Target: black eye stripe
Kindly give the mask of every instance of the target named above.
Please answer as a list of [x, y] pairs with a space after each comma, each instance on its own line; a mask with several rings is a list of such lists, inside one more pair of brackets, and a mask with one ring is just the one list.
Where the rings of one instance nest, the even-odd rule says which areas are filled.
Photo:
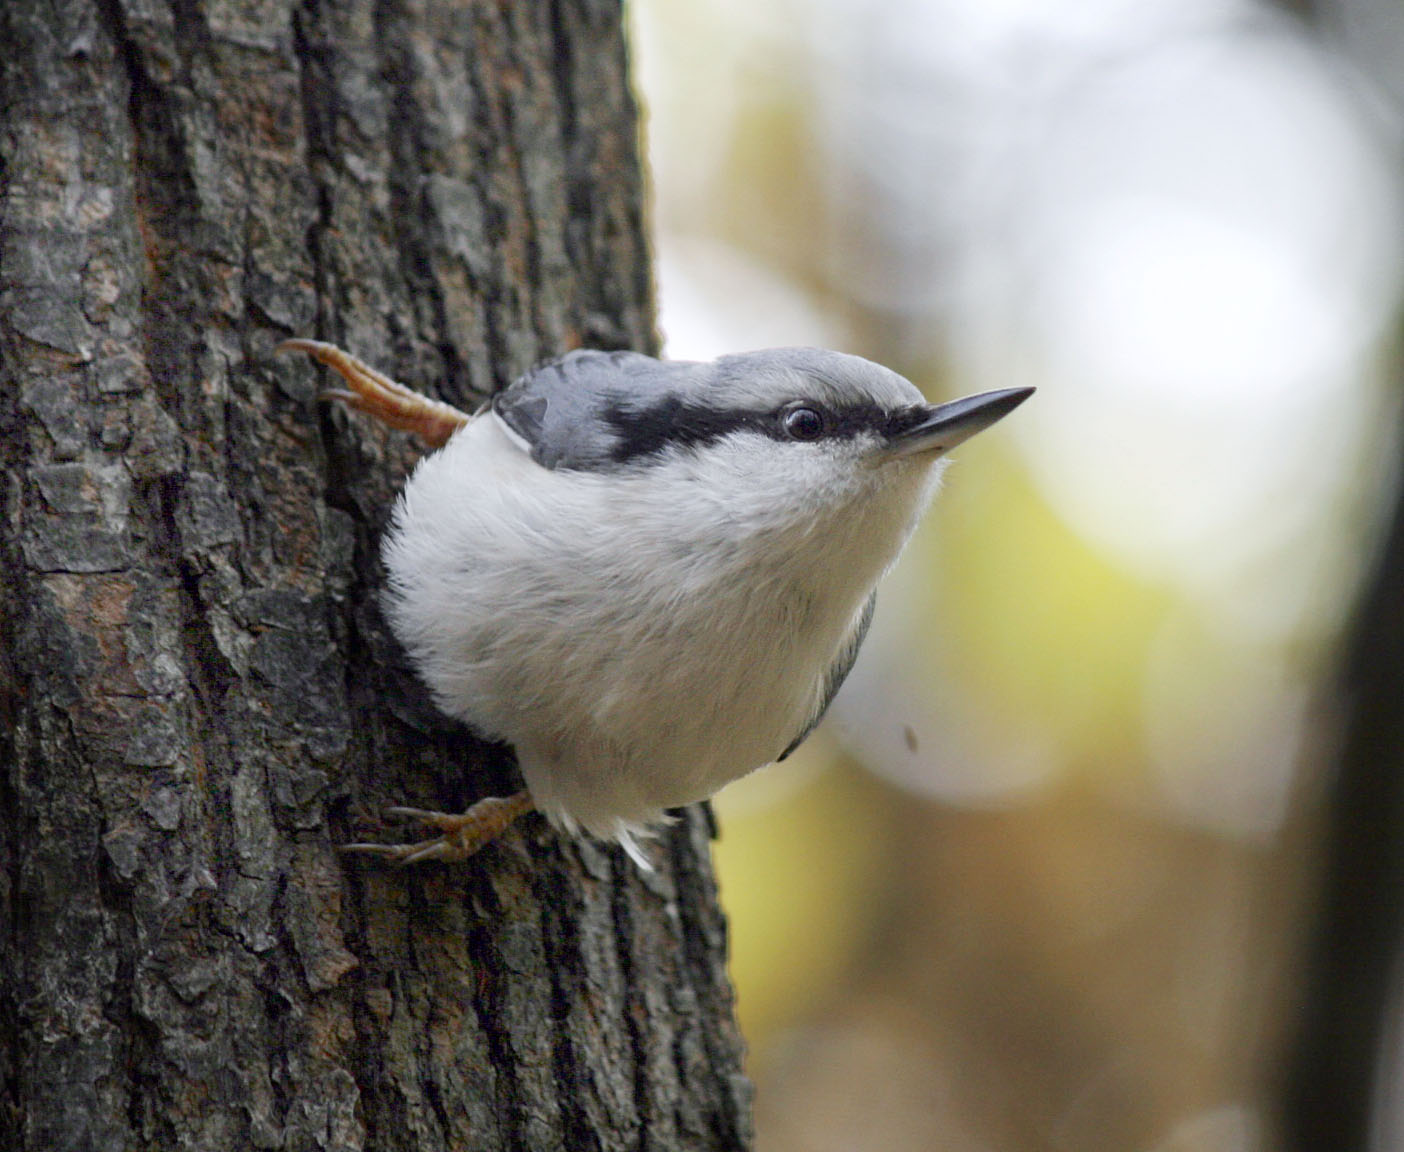
[[[645, 408], [630, 408], [618, 400], [608, 405], [603, 416], [615, 436], [611, 459], [621, 464], [660, 453], [670, 446], [701, 447], [737, 431], [754, 431], [780, 441], [798, 443], [851, 438], [866, 432], [886, 439], [924, 420], [927, 409], [919, 405], [889, 411], [874, 404], [851, 405], [836, 409], [805, 401], [797, 401], [773, 411], [762, 412], [745, 409], [715, 409], [686, 403], [675, 396]], [[817, 437], [798, 438], [785, 428], [785, 419], [799, 408], [812, 409], [820, 414], [825, 427]]]

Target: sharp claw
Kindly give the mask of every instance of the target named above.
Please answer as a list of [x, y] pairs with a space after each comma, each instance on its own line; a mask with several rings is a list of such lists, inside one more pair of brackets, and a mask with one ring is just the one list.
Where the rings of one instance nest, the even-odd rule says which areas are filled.
[[442, 838], [411, 844], [401, 844], [389, 845], [369, 843], [358, 843], [341, 846], [341, 851], [375, 856], [391, 862], [400, 867], [437, 859], [448, 861], [455, 858], [451, 853], [454, 847]]
[[412, 850], [403, 854], [397, 861], [397, 867], [403, 867], [436, 860], [448, 863], [467, 858], [465, 854], [443, 839], [439, 839], [412, 846]]
[[385, 858], [398, 858], [401, 854], [399, 850], [405, 846], [370, 843], [358, 843], [339, 845], [338, 851], [345, 853], [373, 855]]
[[281, 354], [292, 352], [303, 352], [314, 355], [322, 351], [335, 350], [333, 346], [324, 342], [301, 338], [290, 338], [279, 343], [274, 349], [274, 353]]
[[385, 818], [392, 819], [417, 820], [424, 823], [436, 825], [447, 822], [451, 823], [455, 818], [440, 812], [405, 806], [391, 806], [382, 810], [382, 814]]
[[410, 807], [394, 806], [383, 810], [381, 815], [385, 821], [409, 821], [419, 823], [447, 834], [458, 833], [468, 820], [467, 814], [456, 815]]

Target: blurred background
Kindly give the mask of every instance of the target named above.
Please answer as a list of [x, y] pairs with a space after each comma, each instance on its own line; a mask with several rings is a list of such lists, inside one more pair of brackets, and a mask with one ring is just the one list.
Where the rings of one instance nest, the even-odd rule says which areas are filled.
[[1404, 15], [1398, 0], [1281, 5], [1245, 0], [709, 0], [635, 0], [635, 71], [647, 115], [662, 321], [669, 356], [687, 359], [785, 343], [825, 345], [865, 355], [906, 373], [932, 399], [1033, 384], [1037, 398], [958, 453], [932, 515], [883, 592], [872, 636], [830, 719], [799, 755], [724, 792], [717, 860], [732, 927], [734, 976], [756, 1084], [760, 1152], [1055, 1149], [1220, 1152], [1404, 1146], [1395, 1064], [1394, 960], [1404, 896], [1404, 803], [1388, 737], [1404, 727], [1403, 646], [1374, 649], [1403, 590], [1387, 546], [1397, 493]]

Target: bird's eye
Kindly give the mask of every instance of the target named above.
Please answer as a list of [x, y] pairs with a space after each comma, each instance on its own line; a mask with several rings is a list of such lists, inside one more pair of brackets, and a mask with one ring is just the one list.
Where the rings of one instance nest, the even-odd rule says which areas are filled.
[[796, 405], [786, 410], [782, 416], [782, 426], [786, 434], [792, 439], [802, 441], [814, 441], [824, 434], [826, 423], [823, 413], [819, 409], [803, 405]]

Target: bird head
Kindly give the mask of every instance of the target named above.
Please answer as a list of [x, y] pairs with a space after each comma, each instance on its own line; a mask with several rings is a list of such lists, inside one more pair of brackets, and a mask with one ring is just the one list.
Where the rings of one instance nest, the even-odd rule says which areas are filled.
[[718, 459], [742, 474], [798, 479], [828, 472], [835, 478], [934, 465], [955, 447], [1009, 413], [1033, 392], [1032, 388], [1005, 389], [932, 406], [905, 377], [858, 356], [811, 348], [781, 348], [728, 356], [709, 363], [659, 361], [636, 353], [576, 352], [523, 378], [494, 402], [496, 413], [544, 467], [600, 471], [645, 470], [686, 460]]

